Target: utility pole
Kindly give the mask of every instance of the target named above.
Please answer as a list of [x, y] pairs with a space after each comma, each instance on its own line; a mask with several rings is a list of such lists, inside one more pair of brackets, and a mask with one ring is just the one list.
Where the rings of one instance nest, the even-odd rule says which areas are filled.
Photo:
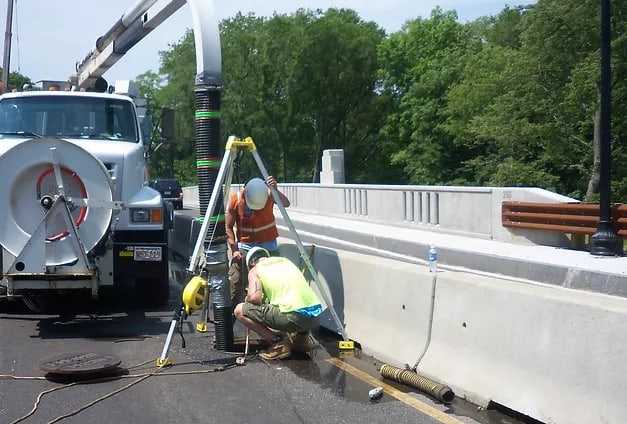
[[590, 238], [590, 254], [600, 256], [619, 256], [623, 254], [622, 239], [613, 232], [612, 225], [610, 192], [611, 174], [611, 52], [611, 19], [610, 0], [601, 0], [601, 50], [600, 113], [601, 146], [600, 165], [600, 211], [598, 229]]
[[7, 13], [5, 31], [4, 49], [2, 82], [3, 84], [3, 90], [8, 91], [8, 80], [9, 74], [10, 62], [12, 31], [12, 24], [13, 6], [14, 0], [8, 0], [7, 7]]

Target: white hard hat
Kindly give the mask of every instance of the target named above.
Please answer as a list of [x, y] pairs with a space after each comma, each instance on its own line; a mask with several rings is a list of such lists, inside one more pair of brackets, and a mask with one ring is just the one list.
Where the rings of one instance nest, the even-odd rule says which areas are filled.
[[252, 247], [254, 248], [250, 249], [246, 256], [246, 263], [248, 267], [250, 267], [252, 261], [256, 261], [260, 259], [262, 257], [268, 257], [270, 256], [269, 252], [265, 249], [261, 247]]
[[262, 209], [265, 205], [267, 201], [268, 197], [268, 189], [265, 183], [262, 179], [258, 178], [253, 178], [246, 183], [244, 195], [246, 203], [250, 209], [254, 210], [258, 210]]

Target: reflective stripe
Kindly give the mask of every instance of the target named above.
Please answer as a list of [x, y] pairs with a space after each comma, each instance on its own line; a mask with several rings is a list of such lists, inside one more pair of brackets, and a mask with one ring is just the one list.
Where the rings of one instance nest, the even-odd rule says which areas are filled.
[[256, 244], [274, 241], [279, 235], [276, 226], [273, 208], [273, 202], [269, 197], [263, 208], [259, 210], [249, 210], [246, 206], [245, 196], [242, 196], [243, 190], [232, 195], [229, 202], [229, 211], [236, 212], [235, 225], [237, 227], [235, 233], [237, 242]]
[[259, 227], [251, 228], [242, 227], [238, 229], [243, 233], [255, 233], [260, 232], [266, 230], [275, 226], [275, 222], [274, 220], [270, 223]]

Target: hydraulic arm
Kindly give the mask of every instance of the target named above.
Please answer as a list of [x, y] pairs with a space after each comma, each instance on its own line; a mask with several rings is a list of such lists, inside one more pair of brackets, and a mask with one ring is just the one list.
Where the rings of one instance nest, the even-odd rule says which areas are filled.
[[77, 78], [75, 85], [79, 88], [88, 88], [93, 87], [97, 79], [101, 76], [133, 47], [154, 29], [166, 20], [185, 4], [185, 0], [140, 0], [125, 12], [115, 24], [102, 36], [97, 39], [95, 48], [86, 55], [84, 59], [76, 64]]

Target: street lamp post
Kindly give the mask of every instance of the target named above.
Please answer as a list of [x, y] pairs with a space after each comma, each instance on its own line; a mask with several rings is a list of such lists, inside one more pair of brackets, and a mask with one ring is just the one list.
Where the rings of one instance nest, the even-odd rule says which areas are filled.
[[601, 0], [601, 66], [600, 121], [601, 144], [600, 163], [600, 203], [599, 222], [596, 232], [591, 236], [590, 245], [590, 254], [600, 256], [614, 256], [623, 254], [623, 248], [622, 239], [612, 230], [610, 182], [611, 177], [611, 61], [610, 0]]

